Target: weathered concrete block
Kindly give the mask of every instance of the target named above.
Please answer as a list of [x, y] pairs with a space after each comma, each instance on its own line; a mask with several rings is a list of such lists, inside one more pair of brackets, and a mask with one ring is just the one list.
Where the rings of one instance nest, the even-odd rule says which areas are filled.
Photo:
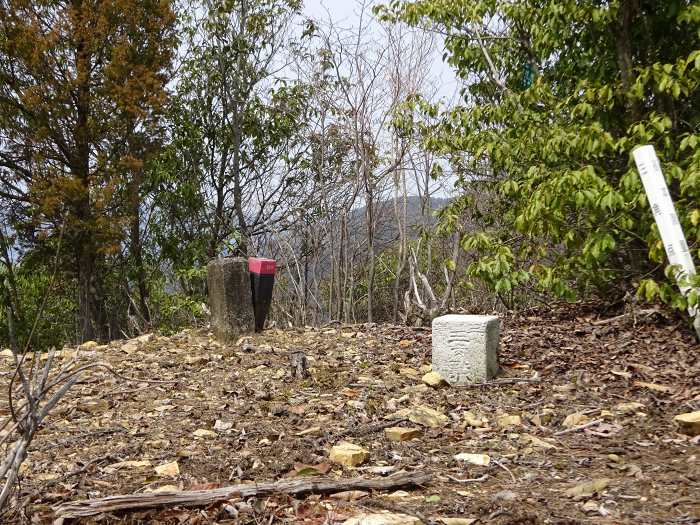
[[219, 258], [211, 260], [207, 266], [207, 280], [209, 300], [209, 305], [211, 312], [211, 326], [217, 338], [226, 341], [235, 339], [243, 334], [253, 332], [255, 325], [252, 301], [250, 277], [247, 258]]
[[433, 370], [439, 373], [451, 385], [462, 385], [486, 380], [494, 377], [499, 372], [498, 357], [500, 326], [499, 318], [495, 316], [469, 315], [445, 315], [434, 319], [432, 323], [432, 362]]

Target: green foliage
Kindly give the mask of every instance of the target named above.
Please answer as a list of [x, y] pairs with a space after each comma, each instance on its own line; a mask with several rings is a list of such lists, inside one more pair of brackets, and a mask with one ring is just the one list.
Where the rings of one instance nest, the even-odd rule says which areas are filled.
[[[493, 209], [494, 225], [463, 239], [462, 246], [480, 258], [469, 267], [470, 275], [482, 279], [501, 294], [523, 285], [568, 298], [592, 291], [608, 293], [639, 282], [639, 295], [649, 300], [660, 299], [679, 308], [686, 307], [671, 274], [664, 274], [665, 253], [630, 152], [638, 145], [655, 145], [693, 255], [697, 261], [700, 236], [700, 6], [683, 0], [642, 3], [624, 0], [601, 3], [593, 1], [482, 0], [468, 3], [440, 0], [396, 1], [378, 10], [383, 17], [423, 26], [436, 26], [446, 33], [446, 59], [465, 81], [464, 104], [441, 114], [439, 125], [418, 125], [427, 148], [452, 157], [465, 193], [477, 184], [498, 199]], [[431, 116], [436, 112], [421, 101], [415, 105]], [[532, 78], [523, 79], [524, 71], [533, 72]]]
[[[51, 288], [52, 276], [50, 269], [43, 267], [28, 267], [18, 268], [15, 274], [15, 280], [17, 296], [14, 298], [19, 305], [15, 320], [15, 328], [19, 349], [24, 348], [37, 320], [30, 346], [30, 351], [45, 351], [52, 347], [59, 348], [64, 344], [75, 339], [75, 333], [77, 328], [75, 324], [77, 287], [75, 281], [68, 279], [55, 279]], [[3, 304], [0, 310], [0, 347], [9, 344], [10, 339], [8, 331], [7, 312]], [[0, 286], [5, 281], [6, 270], [0, 266]]]

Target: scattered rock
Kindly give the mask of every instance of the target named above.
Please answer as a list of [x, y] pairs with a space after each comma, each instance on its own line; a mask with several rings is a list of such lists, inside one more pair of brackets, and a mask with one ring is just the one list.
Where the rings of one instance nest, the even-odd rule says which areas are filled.
[[506, 415], [498, 418], [497, 423], [500, 428], [506, 428], [514, 426], [519, 426], [522, 422], [520, 415]]
[[230, 430], [233, 426], [233, 422], [218, 420], [218, 418], [215, 422], [214, 428], [216, 431], [223, 432]]
[[398, 442], [407, 441], [415, 438], [421, 436], [421, 431], [419, 428], [411, 427], [390, 427], [385, 429], [385, 435], [389, 441]]
[[131, 469], [131, 468], [135, 469], [149, 467], [151, 466], [151, 462], [148, 460], [127, 460], [129, 461], [124, 461], [110, 464], [103, 469], [105, 472], [110, 473], [120, 469], [128, 468]]
[[447, 384], [444, 378], [437, 372], [431, 371], [422, 376], [422, 382], [432, 387], [436, 388]]
[[471, 525], [477, 522], [477, 520], [473, 518], [449, 517], [437, 517], [437, 520], [445, 525]]
[[85, 342], [78, 346], [79, 351], [80, 350], [88, 350], [93, 349], [99, 345], [96, 341], [92, 340]]
[[422, 521], [416, 517], [404, 514], [385, 512], [382, 513], [360, 514], [343, 522], [343, 525], [422, 525]]
[[492, 497], [492, 500], [496, 502], [509, 502], [513, 501], [517, 499], [517, 495], [514, 491], [504, 490], [495, 493]]
[[201, 428], [194, 431], [193, 435], [198, 438], [215, 438], [217, 437], [217, 433], [213, 431]]
[[524, 442], [536, 447], [548, 449], [554, 449], [558, 447], [548, 442], [538, 438], [536, 436], [529, 434], [522, 434], [520, 439]]
[[587, 416], [580, 412], [576, 412], [568, 415], [565, 419], [561, 425], [566, 428], [570, 428], [578, 426], [586, 423], [590, 420]]
[[601, 492], [607, 488], [611, 482], [611, 480], [607, 478], [598, 478], [593, 480], [579, 484], [565, 491], [566, 496], [573, 498], [577, 500], [591, 497], [595, 494]]
[[632, 414], [646, 407], [643, 403], [635, 402], [628, 402], [626, 403], [620, 403], [614, 407], [614, 412], [621, 414]]
[[177, 461], [173, 461], [155, 467], [155, 471], [157, 475], [164, 477], [172, 477], [176, 476], [180, 474], [179, 465]]
[[80, 411], [92, 414], [103, 412], [109, 409], [109, 403], [104, 399], [82, 399], [77, 403], [77, 407]]
[[441, 412], [424, 405], [419, 405], [405, 410], [408, 412], [400, 417], [407, 417], [411, 422], [432, 428], [438, 428], [444, 426], [448, 421], [448, 417]]
[[369, 459], [369, 451], [355, 444], [348, 442], [341, 442], [331, 448], [329, 458], [332, 462], [349, 467], [355, 467], [360, 465]]
[[476, 465], [483, 466], [489, 466], [491, 459], [488, 455], [484, 454], [462, 453], [454, 455], [454, 459]]
[[674, 421], [678, 424], [680, 432], [692, 436], [700, 435], [700, 410], [688, 413], [680, 414], [674, 417]]
[[412, 379], [416, 379], [419, 375], [419, 373], [416, 369], [408, 367], [404, 367], [399, 369], [399, 374]]
[[488, 422], [485, 418], [481, 417], [477, 417], [472, 411], [466, 411], [463, 413], [463, 417], [465, 425], [463, 426], [469, 426], [479, 428], [486, 426]]
[[363, 498], [368, 496], [369, 494], [368, 492], [357, 490], [350, 490], [336, 493], [331, 495], [329, 498], [342, 501], [355, 501]]

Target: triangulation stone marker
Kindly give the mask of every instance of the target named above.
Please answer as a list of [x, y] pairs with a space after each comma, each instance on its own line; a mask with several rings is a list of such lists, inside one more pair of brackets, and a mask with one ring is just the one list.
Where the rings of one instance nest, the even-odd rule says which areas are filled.
[[493, 378], [499, 372], [498, 355], [500, 328], [499, 318], [495, 316], [473, 315], [445, 315], [434, 319], [432, 323], [432, 369], [437, 372], [452, 386], [467, 385], [474, 382], [479, 382]]
[[255, 323], [251, 290], [251, 283], [248, 260], [241, 257], [224, 257], [211, 260], [207, 266], [207, 282], [211, 315], [211, 326], [217, 338], [227, 341], [235, 339], [243, 334], [253, 332], [255, 328]]

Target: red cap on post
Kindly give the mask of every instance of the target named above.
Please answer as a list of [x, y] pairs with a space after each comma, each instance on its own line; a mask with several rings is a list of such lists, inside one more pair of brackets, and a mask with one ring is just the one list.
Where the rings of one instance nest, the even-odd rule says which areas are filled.
[[248, 257], [249, 270], [250, 272], [262, 275], [274, 275], [276, 270], [276, 260], [264, 258]]

